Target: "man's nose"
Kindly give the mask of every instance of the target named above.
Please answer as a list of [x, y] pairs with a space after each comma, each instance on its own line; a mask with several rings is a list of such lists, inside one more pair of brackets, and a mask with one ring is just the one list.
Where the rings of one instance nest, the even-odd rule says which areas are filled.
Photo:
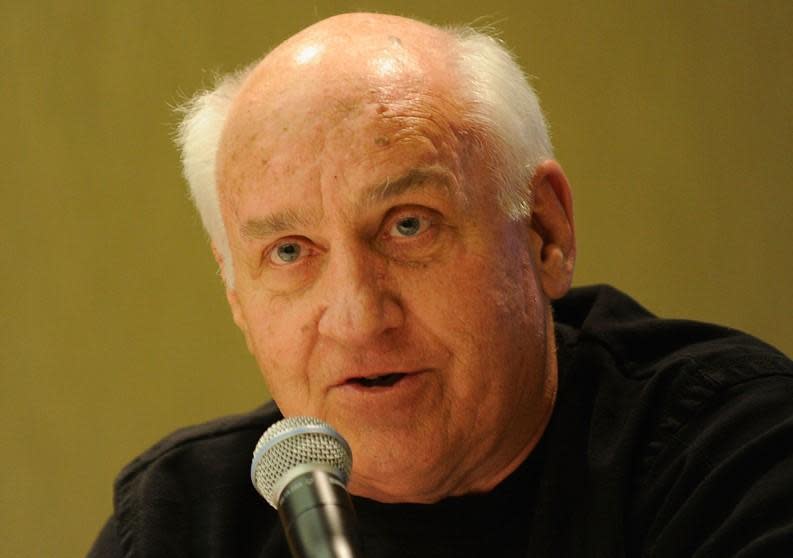
[[375, 254], [349, 250], [338, 252], [330, 257], [326, 269], [323, 284], [325, 307], [319, 319], [318, 328], [320, 335], [330, 338], [344, 345], [359, 346], [369, 343], [388, 331], [401, 327], [404, 319], [403, 310], [396, 294], [386, 286], [387, 263]]

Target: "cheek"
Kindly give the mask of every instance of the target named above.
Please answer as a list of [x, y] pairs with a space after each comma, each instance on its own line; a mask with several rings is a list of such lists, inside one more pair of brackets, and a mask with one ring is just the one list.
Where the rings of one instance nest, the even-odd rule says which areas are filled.
[[436, 321], [436, 326], [452, 331], [449, 337], [476, 343], [495, 334], [498, 330], [518, 328], [541, 318], [541, 307], [533, 274], [530, 267], [522, 265], [518, 261], [504, 258], [499, 261], [488, 257], [475, 257], [465, 261], [457, 260], [434, 270], [418, 281], [411, 281], [410, 300], [415, 302], [415, 314]]
[[520, 261], [504, 259], [501, 266], [489, 258], [474, 258], [439, 269], [416, 285], [406, 298], [412, 314], [421, 327], [433, 333], [443, 345], [449, 348], [461, 373], [456, 374], [452, 381], [458, 396], [467, 397], [477, 390], [487, 390], [499, 383], [495, 380], [502, 378], [507, 381], [515, 374], [519, 375], [530, 353], [540, 352], [545, 333], [543, 307], [531, 267], [522, 265]]
[[310, 313], [298, 302], [277, 298], [269, 298], [260, 295], [250, 297], [244, 306], [245, 315], [252, 347], [252, 351], [272, 395], [281, 406], [292, 407], [295, 401], [301, 401], [308, 389], [306, 377], [308, 356], [313, 339], [312, 329], [310, 325]]

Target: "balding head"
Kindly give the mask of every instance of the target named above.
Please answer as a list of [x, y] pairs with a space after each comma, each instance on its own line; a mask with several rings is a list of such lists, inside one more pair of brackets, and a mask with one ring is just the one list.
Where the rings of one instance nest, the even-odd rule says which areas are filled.
[[[221, 133], [235, 114], [254, 123], [269, 117], [274, 120], [286, 103], [306, 102], [304, 109], [310, 118], [309, 100], [324, 97], [325, 110], [336, 110], [340, 117], [348, 110], [377, 95], [396, 103], [401, 95], [422, 89], [436, 96], [436, 101], [447, 105], [450, 111], [461, 110], [462, 131], [494, 178], [495, 192], [504, 210], [513, 217], [528, 215], [531, 203], [530, 178], [538, 163], [553, 156], [544, 120], [536, 97], [507, 50], [496, 40], [467, 28], [440, 29], [414, 20], [384, 14], [343, 14], [323, 20], [291, 37], [268, 54], [261, 62], [221, 79], [213, 90], [197, 94], [184, 108], [185, 116], [178, 134], [185, 174], [195, 203], [219, 257], [231, 265], [230, 251], [218, 197], [218, 178], [224, 169], [216, 163], [230, 160], [231, 152], [262, 131], [240, 125], [221, 142]], [[233, 285], [233, 267], [227, 264], [223, 275], [229, 285]], [[292, 128], [282, 122], [278, 141], [287, 141], [284, 133]]]
[[[280, 161], [291, 154], [295, 146], [310, 146], [315, 153], [320, 152], [329, 135], [350, 133], [350, 142], [359, 141], [371, 132], [364, 121], [377, 120], [389, 122], [389, 131], [363, 140], [385, 148], [393, 142], [414, 140], [411, 131], [418, 126], [435, 136], [439, 147], [456, 151], [464, 125], [462, 101], [456, 93], [461, 88], [461, 78], [455, 68], [456, 59], [451, 53], [457, 48], [453, 36], [436, 28], [405, 18], [370, 14], [346, 14], [322, 21], [299, 33], [276, 48], [251, 70], [231, 104], [218, 150], [216, 173], [221, 204], [225, 211], [232, 210], [230, 202], [241, 187], [251, 184], [267, 169], [283, 174], [289, 170], [278, 167]], [[257, 157], [259, 164], [240, 165], [241, 159]], [[361, 129], [350, 129], [351, 122], [361, 122]], [[226, 223], [235, 216], [225, 214]]]
[[253, 70], [251, 78], [273, 71], [278, 73], [280, 81], [287, 84], [292, 76], [299, 79], [313, 75], [322, 78], [342, 77], [356, 74], [374, 80], [380, 77], [383, 83], [396, 80], [414, 70], [427, 74], [441, 74], [451, 61], [450, 51], [454, 49], [456, 42], [455, 37], [449, 32], [414, 20], [392, 15], [357, 13], [338, 15], [319, 22], [303, 30], [276, 47]]

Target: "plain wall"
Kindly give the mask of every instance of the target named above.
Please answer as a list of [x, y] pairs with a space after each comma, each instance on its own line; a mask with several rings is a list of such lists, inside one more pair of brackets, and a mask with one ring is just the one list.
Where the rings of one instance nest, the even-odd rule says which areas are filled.
[[437, 21], [494, 23], [533, 79], [551, 124], [556, 151], [574, 187], [579, 245], [577, 283], [608, 282], [627, 290], [657, 314], [720, 322], [755, 334], [793, 353], [793, 259], [791, 255], [793, 184], [793, 4], [785, 1], [685, 2], [508, 2], [434, 1], [283, 2], [5, 1], [0, 8], [0, 76], [2, 177], [0, 350], [2, 434], [0, 490], [0, 556], [83, 556], [111, 509], [111, 482], [123, 463], [178, 426], [253, 407], [267, 396], [255, 365], [231, 320], [207, 242], [188, 199], [171, 139], [176, 121], [172, 108], [221, 73], [243, 65], [306, 25], [339, 11], [379, 9]]

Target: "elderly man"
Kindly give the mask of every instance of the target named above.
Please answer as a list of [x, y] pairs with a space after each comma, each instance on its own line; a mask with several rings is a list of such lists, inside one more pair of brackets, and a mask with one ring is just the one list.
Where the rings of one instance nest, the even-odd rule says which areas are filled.
[[366, 556], [780, 556], [789, 554], [793, 537], [793, 369], [788, 358], [748, 336], [713, 326], [656, 319], [627, 297], [608, 287], [569, 290], [576, 250], [570, 186], [552, 151], [538, 102], [510, 55], [495, 40], [466, 29], [443, 30], [396, 16], [350, 13], [319, 22], [283, 43], [255, 65], [197, 97], [188, 108], [180, 135], [185, 171], [222, 272], [232, 313], [261, 369], [274, 401], [254, 412], [175, 433], [132, 463], [117, 480], [114, 514], [94, 546], [91, 556], [289, 556], [276, 515], [248, 484], [249, 456], [262, 430], [283, 416], [312, 415], [330, 423], [349, 441], [355, 459], [350, 482]]

